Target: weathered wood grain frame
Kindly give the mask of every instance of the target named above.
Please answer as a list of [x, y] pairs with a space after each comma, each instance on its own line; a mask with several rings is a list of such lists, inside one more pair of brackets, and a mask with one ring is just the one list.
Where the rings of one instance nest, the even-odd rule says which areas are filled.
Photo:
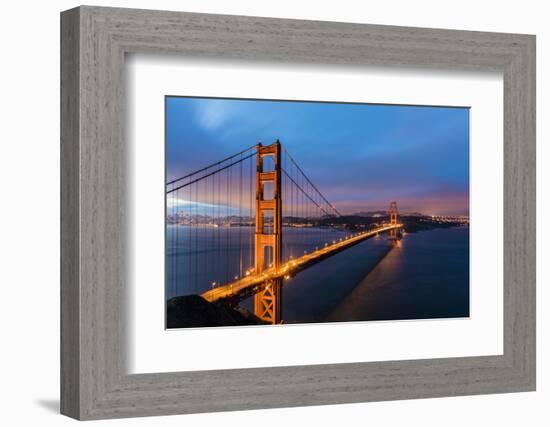
[[[476, 32], [156, 11], [90, 7], [84, 6], [61, 13], [61, 412], [78, 420], [236, 410], [535, 390], [535, 36]], [[125, 289], [127, 273], [126, 189], [125, 96], [124, 69], [125, 53], [165, 53], [196, 57], [274, 60], [321, 64], [413, 66], [455, 70], [493, 70], [504, 74], [504, 355], [494, 356], [189, 372], [128, 375], [125, 370]]]

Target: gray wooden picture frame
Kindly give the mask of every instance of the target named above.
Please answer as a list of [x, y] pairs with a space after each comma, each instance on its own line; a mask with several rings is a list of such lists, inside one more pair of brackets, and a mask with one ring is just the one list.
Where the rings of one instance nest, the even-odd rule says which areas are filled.
[[[61, 13], [61, 413], [79, 419], [93, 419], [300, 406], [489, 393], [529, 391], [535, 389], [535, 36], [526, 35], [291, 20], [82, 6]], [[139, 52], [205, 57], [272, 60], [323, 64], [408, 66], [455, 70], [490, 70], [504, 73], [504, 318], [503, 355], [454, 358], [128, 375], [125, 369], [125, 287], [127, 275], [125, 209], [126, 172], [124, 54]]]

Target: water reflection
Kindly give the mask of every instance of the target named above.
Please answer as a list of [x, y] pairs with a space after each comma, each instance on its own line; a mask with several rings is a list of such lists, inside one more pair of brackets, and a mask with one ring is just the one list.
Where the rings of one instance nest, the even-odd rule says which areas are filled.
[[[343, 251], [313, 266], [284, 282], [283, 294], [283, 323], [294, 323], [459, 317], [469, 316], [469, 227], [460, 228], [440, 229], [406, 234], [402, 240], [392, 243], [386, 234], [382, 234]], [[230, 237], [223, 253], [219, 253], [219, 238], [215, 233], [212, 237], [197, 235], [201, 231], [181, 229], [179, 240], [169, 241], [167, 272], [167, 299], [177, 295], [185, 295], [204, 292], [212, 282], [219, 282], [244, 273], [251, 262], [252, 255], [248, 249], [234, 243], [243, 240], [244, 229], [223, 230]], [[311, 236], [303, 236], [299, 233], [314, 233], [315, 230], [289, 230], [285, 236], [287, 242], [286, 253], [296, 255], [315, 248], [307, 246]], [[202, 259], [184, 249], [196, 239], [200, 242], [199, 247]], [[245, 308], [253, 310], [252, 297], [240, 304]], [[333, 238], [343, 237], [345, 233], [334, 231]], [[206, 253], [214, 262], [202, 262]], [[183, 281], [176, 281], [175, 277], [185, 277]]]
[[383, 320], [464, 317], [469, 316], [469, 228], [440, 229], [409, 234], [387, 253], [384, 259], [374, 267], [370, 273], [337, 305], [325, 319], [327, 321], [358, 320]]

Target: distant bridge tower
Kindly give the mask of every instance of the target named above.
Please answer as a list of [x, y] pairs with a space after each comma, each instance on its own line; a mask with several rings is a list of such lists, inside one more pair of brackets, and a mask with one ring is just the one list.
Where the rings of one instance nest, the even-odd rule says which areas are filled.
[[[389, 210], [390, 216], [390, 225], [394, 225], [398, 224], [397, 215], [398, 217], [397, 204], [395, 201], [391, 201]], [[392, 240], [396, 241], [398, 237], [398, 229], [394, 228], [390, 230], [390, 240]]]
[[390, 203], [390, 224], [393, 225], [397, 224], [397, 203], [394, 201]]
[[[282, 177], [281, 172], [281, 146], [279, 140], [268, 146], [257, 145], [256, 197], [255, 260], [255, 274], [261, 274], [271, 266], [276, 269], [280, 268], [282, 257], [282, 207], [281, 184]], [[269, 323], [276, 324], [281, 323], [282, 285], [282, 279], [275, 279], [267, 282], [261, 291], [254, 295], [254, 312], [257, 317]], [[264, 188], [266, 183], [272, 183], [273, 191], [273, 199], [264, 199]], [[264, 161], [267, 157], [272, 158], [274, 166], [272, 170], [264, 171]]]

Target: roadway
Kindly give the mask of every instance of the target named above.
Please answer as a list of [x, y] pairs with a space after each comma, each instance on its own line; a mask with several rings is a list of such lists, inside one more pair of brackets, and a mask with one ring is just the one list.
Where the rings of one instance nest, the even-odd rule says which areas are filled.
[[247, 296], [251, 293], [257, 292], [260, 289], [269, 281], [277, 279], [287, 279], [297, 274], [298, 272], [350, 247], [376, 235], [394, 229], [402, 228], [403, 224], [387, 224], [376, 229], [354, 234], [347, 238], [344, 238], [324, 247], [294, 259], [291, 259], [284, 263], [277, 269], [271, 268], [260, 274], [254, 274], [238, 279], [233, 282], [217, 287], [205, 292], [201, 295], [204, 299], [210, 302], [214, 302], [221, 299], [234, 298], [242, 294]]

